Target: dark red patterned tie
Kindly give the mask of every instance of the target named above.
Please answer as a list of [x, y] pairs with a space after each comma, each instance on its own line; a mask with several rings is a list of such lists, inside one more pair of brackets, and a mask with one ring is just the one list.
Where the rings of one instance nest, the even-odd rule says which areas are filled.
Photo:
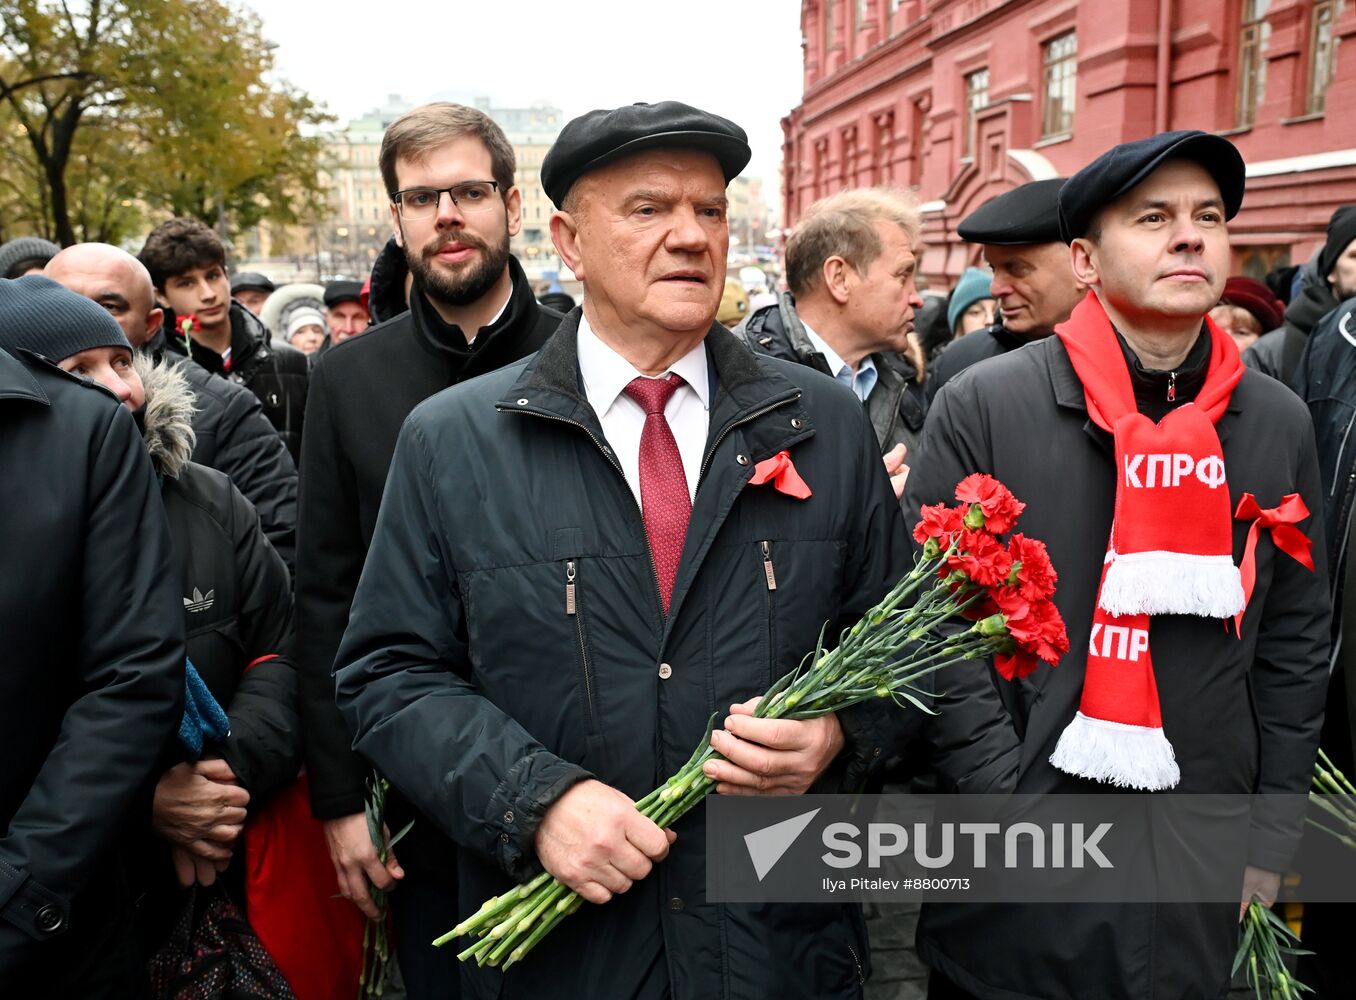
[[671, 374], [663, 380], [639, 377], [631, 381], [624, 391], [644, 409], [646, 417], [639, 448], [639, 471], [642, 513], [658, 581], [663, 608], [667, 613], [691, 512], [691, 501], [678, 445], [664, 413], [665, 405], [684, 380]]

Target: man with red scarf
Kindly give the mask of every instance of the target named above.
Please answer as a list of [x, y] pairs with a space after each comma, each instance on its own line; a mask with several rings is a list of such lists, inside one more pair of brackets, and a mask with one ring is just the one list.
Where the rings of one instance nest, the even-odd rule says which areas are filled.
[[[1062, 662], [1002, 690], [1023, 747], [1017, 793], [1074, 793], [1132, 789], [1156, 793], [1306, 792], [1324, 707], [1330, 613], [1322, 539], [1321, 494], [1310, 417], [1293, 393], [1242, 366], [1232, 340], [1206, 319], [1230, 271], [1228, 227], [1244, 193], [1244, 163], [1232, 143], [1203, 132], [1182, 130], [1116, 146], [1068, 180], [1059, 197], [1059, 221], [1077, 279], [1092, 290], [1056, 335], [957, 375], [936, 397], [906, 494], [906, 515], [916, 521], [921, 505], [948, 499], [955, 482], [975, 471], [995, 475], [1027, 503], [1023, 531], [1046, 541], [1059, 578], [1056, 602], [1068, 626], [1071, 649]], [[1238, 937], [1239, 906], [1231, 904], [1100, 904], [1078, 905], [953, 904], [926, 906], [919, 932], [919, 951], [932, 969], [931, 998], [1215, 998], [1226, 990]], [[1254, 819], [1239, 866], [1240, 900], [1272, 901], [1299, 839], [1299, 818]]]

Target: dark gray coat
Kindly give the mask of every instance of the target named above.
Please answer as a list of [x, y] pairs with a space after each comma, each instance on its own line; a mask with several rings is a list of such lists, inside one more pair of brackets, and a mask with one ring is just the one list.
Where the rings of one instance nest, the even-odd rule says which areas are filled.
[[[533, 840], [545, 809], [571, 785], [591, 774], [637, 799], [686, 762], [712, 713], [760, 692], [811, 649], [824, 621], [831, 636], [878, 600], [903, 568], [907, 550], [902, 521], [861, 406], [845, 387], [805, 367], [753, 354], [718, 325], [706, 336], [713, 388], [706, 456], [668, 615], [663, 616], [639, 507], [578, 384], [576, 311], [533, 358], [439, 394], [414, 410], [402, 429], [370, 551], [337, 660], [338, 700], [356, 735], [356, 746], [456, 844], [463, 915], [537, 869]], [[676, 823], [677, 843], [653, 875], [604, 907], [586, 907], [555, 931], [523, 965], [508, 973], [462, 965], [463, 997], [637, 997], [726, 998], [858, 997], [869, 966], [860, 911], [857, 906], [721, 905], [706, 901], [704, 809]], [[870, 771], [908, 717], [873, 702], [841, 715], [849, 746], [838, 766], [853, 787]], [[749, 483], [754, 464], [786, 448], [815, 495], [803, 502]], [[564, 586], [572, 572], [579, 613], [567, 614]], [[777, 589], [768, 589], [764, 552], [774, 563]]]
[[[1238, 639], [1215, 621], [1183, 615], [1152, 619], [1152, 651], [1165, 728], [1183, 773], [1177, 792], [1304, 792], [1308, 787], [1324, 707], [1330, 614], [1323, 544], [1322, 506], [1312, 424], [1301, 400], [1274, 380], [1247, 370], [1218, 424], [1232, 504], [1251, 491], [1264, 509], [1299, 491], [1313, 514], [1301, 526], [1313, 540], [1316, 573], [1276, 550], [1266, 534], [1257, 549], [1257, 584]], [[920, 505], [951, 500], [955, 482], [970, 472], [995, 475], [1028, 504], [1020, 530], [1046, 542], [1060, 578], [1055, 600], [1068, 627], [1071, 649], [1054, 671], [1046, 667], [1002, 692], [1023, 740], [1018, 793], [1105, 791], [1107, 787], [1067, 775], [1047, 763], [1059, 736], [1076, 711], [1082, 686], [1093, 606], [1112, 518], [1115, 474], [1111, 437], [1089, 421], [1081, 385], [1058, 337], [1051, 337], [964, 371], [937, 395], [905, 496], [906, 518], [916, 519]], [[921, 955], [964, 989], [987, 1000], [1099, 1000], [1215, 997], [1226, 983], [1238, 938], [1236, 905], [1192, 906], [1113, 905], [1047, 906], [937, 904], [925, 908], [918, 939]], [[1283, 872], [1299, 839], [1297, 825], [1252, 830], [1248, 863]], [[1241, 560], [1248, 525], [1235, 521], [1234, 560]]]

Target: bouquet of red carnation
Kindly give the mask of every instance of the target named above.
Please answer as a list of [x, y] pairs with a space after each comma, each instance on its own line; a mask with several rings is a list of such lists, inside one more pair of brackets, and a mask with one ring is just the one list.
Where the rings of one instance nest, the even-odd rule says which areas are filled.
[[[1069, 647], [1063, 622], [1051, 599], [1057, 578], [1043, 543], [1014, 533], [1006, 545], [996, 537], [1011, 531], [1024, 507], [999, 481], [987, 475], [971, 475], [956, 487], [957, 506], [925, 506], [914, 536], [924, 548], [914, 566], [879, 603], [840, 636], [835, 648], [825, 649], [823, 637], [797, 668], [784, 676], [758, 701], [755, 717], [807, 719], [829, 714], [874, 698], [887, 698], [928, 711], [918, 680], [955, 662], [993, 656], [997, 670], [1008, 680], [1028, 675], [1042, 661], [1054, 666]], [[486, 901], [476, 913], [434, 943], [438, 946], [465, 934], [479, 938], [458, 956], [506, 969], [522, 959], [554, 926], [582, 905], [582, 898], [545, 871], [527, 883]], [[704, 774], [703, 764], [720, 756], [709, 744], [716, 715], [687, 763], [671, 778], [634, 805], [660, 827], [667, 827], [701, 802], [716, 784]], [[942, 636], [936, 628], [960, 615], [972, 622], [968, 628]]]

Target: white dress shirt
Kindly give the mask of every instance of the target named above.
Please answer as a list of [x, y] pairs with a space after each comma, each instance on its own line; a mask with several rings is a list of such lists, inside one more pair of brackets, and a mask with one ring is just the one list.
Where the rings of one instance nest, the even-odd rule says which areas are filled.
[[[646, 417], [644, 408], [623, 391], [633, 379], [644, 376], [593, 332], [586, 318], [581, 316], [578, 331], [578, 358], [586, 398], [597, 414], [606, 437], [621, 465], [623, 473], [639, 505], [641, 501], [639, 470], [639, 449]], [[708, 365], [704, 342], [697, 345], [656, 379], [675, 373], [684, 380], [666, 403], [664, 414], [674, 435], [680, 454], [690, 496], [694, 498], [709, 426], [709, 394]]]
[[852, 389], [861, 401], [865, 402], [879, 377], [873, 360], [869, 355], [863, 358], [855, 373], [828, 343], [806, 324], [802, 320], [802, 324], [811, 343], [825, 358], [831, 372], [838, 381]]

